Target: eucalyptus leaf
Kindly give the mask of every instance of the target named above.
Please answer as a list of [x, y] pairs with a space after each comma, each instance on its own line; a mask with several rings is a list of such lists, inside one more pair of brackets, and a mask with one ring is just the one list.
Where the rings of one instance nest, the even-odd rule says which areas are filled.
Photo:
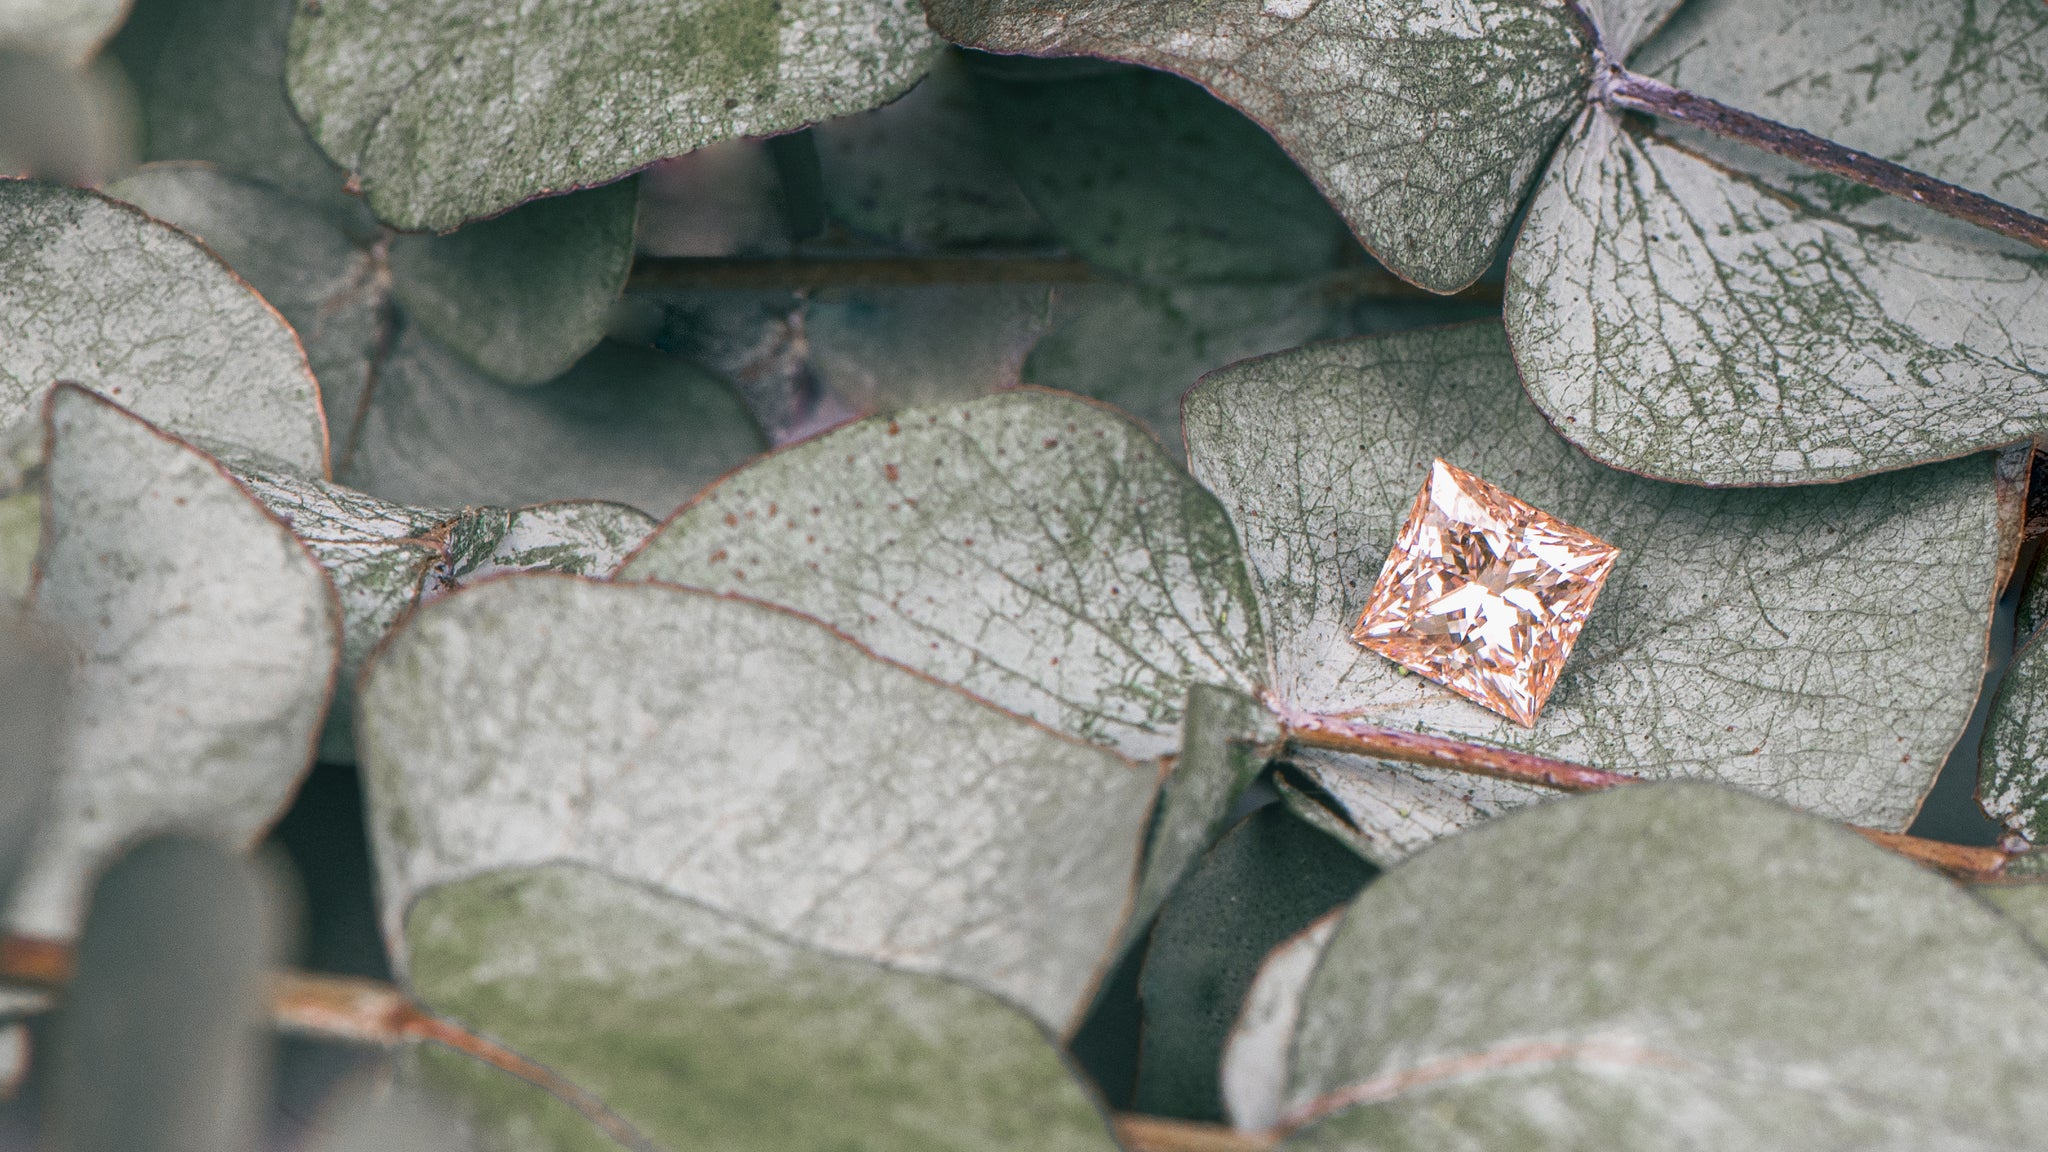
[[1496, 0], [1479, 6], [1443, 0], [1217, 0], [1166, 6], [1127, 0], [926, 0], [934, 29], [956, 43], [1000, 53], [1101, 56], [1170, 71], [1195, 81], [1266, 128], [1302, 167], [1372, 253], [1397, 274], [1435, 292], [1456, 292], [1485, 271], [1539, 165], [1582, 102], [1590, 71], [1590, 53], [1575, 19], [1561, 0]]
[[802, 314], [808, 365], [813, 378], [856, 413], [885, 412], [950, 400], [968, 400], [1019, 383], [1019, 367], [1045, 331], [1053, 295], [1045, 285], [936, 285], [822, 290], [808, 297]]
[[148, 830], [174, 827], [239, 847], [251, 842], [284, 809], [310, 761], [341, 653], [341, 610], [317, 560], [216, 461], [90, 392], [63, 384], [50, 398], [44, 544], [32, 602], [33, 615], [63, 637], [74, 651], [72, 718], [51, 816], [39, 833], [34, 861], [8, 916], [14, 930], [63, 938], [75, 928], [89, 879], [121, 845]]
[[[68, 715], [69, 687], [65, 654], [55, 639], [36, 627], [10, 604], [0, 608], [6, 615], [0, 617], [0, 897], [12, 892], [31, 851], [36, 828], [42, 823], [59, 767]], [[10, 1094], [17, 1079], [0, 1059], [0, 1098]]]
[[1987, 814], [2030, 842], [2039, 843], [2048, 835], [2048, 739], [2048, 655], [2039, 635], [2028, 639], [2009, 665], [1986, 721], [1976, 795]]
[[[1596, 29], [1601, 49], [1610, 62], [1628, 63], [1632, 54], [1670, 20], [1674, 12], [1686, 6], [1686, 0], [1581, 0], [1581, 6]], [[1735, 50], [1744, 56], [1754, 58], [1762, 46], [1751, 40]]]
[[[36, 176], [59, 184], [96, 185], [137, 163], [133, 96], [117, 68], [102, 60], [78, 68], [59, 59], [8, 48], [0, 33], [0, 105], [9, 112], [0, 123], [0, 176]], [[0, 24], [7, 18], [0, 9]]]
[[710, 0], [682, 5], [651, 0], [607, 0], [599, 5], [551, 0], [517, 10], [459, 0], [393, 6], [374, 0], [326, 0], [297, 10], [291, 30], [288, 82], [294, 104], [321, 148], [356, 175], [375, 214], [399, 228], [445, 228], [504, 210], [535, 196], [610, 181], [641, 167], [724, 139], [771, 134], [885, 103], [915, 83], [938, 48], [913, 0]]
[[873, 656], [817, 623], [766, 605], [680, 589], [532, 576], [489, 581], [430, 605], [395, 633], [365, 677], [357, 721], [389, 941], [401, 939], [400, 915], [413, 894], [476, 873], [556, 861], [579, 862], [746, 919], [795, 942], [959, 979], [1011, 999], [1054, 1030], [1069, 1030], [1086, 1004], [1123, 926], [1156, 780], [1151, 768], [1067, 739]]
[[1277, 1126], [1287, 1086], [1288, 1057], [1310, 980], [1347, 909], [1340, 908], [1323, 916], [1273, 948], [1255, 970], [1225, 1044], [1218, 1073], [1219, 1087], [1228, 1119], [1234, 1128], [1258, 1133]]
[[597, 577], [609, 576], [657, 528], [657, 522], [648, 515], [626, 505], [597, 501], [561, 501], [510, 510], [488, 509], [471, 511], [458, 538], [466, 546], [455, 550], [448, 559], [449, 575], [455, 583], [468, 583], [513, 571], [546, 571]]
[[1295, 751], [1276, 782], [1282, 799], [1294, 813], [1351, 848], [1362, 858], [1382, 866], [1392, 866], [1436, 839], [1524, 806], [1557, 798], [1560, 793], [1535, 785], [1321, 749]]
[[0, 7], [0, 48], [55, 57], [71, 64], [80, 64], [91, 58], [101, 45], [116, 30], [127, 13], [129, 0], [9, 0]]
[[32, 418], [49, 384], [66, 379], [87, 385], [178, 435], [255, 450], [308, 472], [325, 473], [326, 433], [316, 383], [293, 331], [248, 285], [193, 239], [129, 207], [91, 192], [24, 181], [0, 181], [0, 426]]
[[636, 181], [628, 180], [583, 192], [533, 201], [493, 219], [475, 223], [443, 236], [399, 236], [390, 245], [391, 288], [416, 325], [499, 381], [520, 386], [540, 385], [562, 374], [603, 339], [608, 318], [624, 287], [633, 256], [637, 197]]
[[1068, 733], [1137, 756], [1167, 755], [1178, 746], [1182, 706], [1191, 683], [1211, 683], [1249, 691], [1263, 680], [1264, 646], [1252, 592], [1229, 521], [1213, 498], [1189, 480], [1142, 430], [1103, 408], [1055, 393], [1027, 390], [867, 420], [772, 454], [711, 488], [675, 515], [620, 574], [748, 595], [810, 613], [888, 658]]
[[2035, 1091], [2048, 1040], [2048, 967], [2021, 931], [1944, 878], [1834, 825], [1700, 782], [1639, 786], [1540, 807], [1444, 842], [1373, 884], [1350, 908], [1311, 978], [1292, 1049], [1288, 1121], [1316, 1120], [1282, 1145], [1290, 1149], [1528, 1148], [1563, 1149], [1993, 1148], [2027, 1142], [2048, 1118], [2048, 1100]]
[[[1708, 490], [1648, 481], [1589, 462], [1559, 438], [1521, 393], [1501, 329], [1489, 323], [1320, 345], [1247, 363], [1210, 376], [1186, 401], [1192, 471], [1231, 509], [1256, 579], [1274, 650], [1273, 694], [1295, 708], [1494, 744], [1644, 776], [1702, 775], [1766, 794], [1837, 819], [1894, 830], [1906, 827], [1971, 715], [1984, 673], [1993, 606], [2003, 583], [2015, 507], [2001, 499], [1998, 460], [1988, 454], [1858, 482], [1802, 489]], [[1621, 557], [1537, 725], [1523, 729], [1356, 646], [1348, 636], [1432, 458], [1441, 457], [1620, 547]], [[1872, 573], [1882, 573], [1884, 595], [1870, 595]]]
[[41, 477], [43, 458], [43, 431], [36, 423], [22, 423], [0, 427], [0, 611], [25, 599], [32, 584], [36, 554], [40, 545], [42, 508]]
[[1124, 68], [1101, 76], [1047, 80], [977, 76], [984, 115], [1018, 185], [1072, 253], [1115, 273], [1150, 282], [1235, 282], [1302, 279], [1328, 269], [1352, 249], [1347, 226], [1267, 132], [1184, 78], [1137, 68]]
[[[645, 1142], [635, 1148], [835, 1152], [844, 1148], [1114, 1151], [1104, 1120], [1035, 1020], [996, 998], [943, 979], [801, 948], [726, 914], [586, 868], [556, 864], [490, 873], [440, 886], [420, 895], [406, 919], [411, 985], [428, 1008], [490, 1035], [589, 1093]], [[520, 1149], [618, 1147], [590, 1125], [567, 1139], [542, 1127], [567, 1127], [558, 1107], [538, 1122], [526, 1108], [504, 1106], [509, 1082], [448, 1052], [427, 1068], [427, 1083], [470, 1107], [472, 1123], [497, 1137], [490, 1146]]]
[[658, 257], [700, 257], [784, 255], [791, 247], [779, 175], [763, 139], [725, 140], [651, 166], [637, 178], [640, 195], [636, 240], [641, 254]]
[[1975, 886], [1973, 892], [2015, 923], [2040, 948], [2048, 951], [2048, 883], [2034, 882], [2020, 883], [1994, 883]]
[[575, 497], [618, 501], [655, 514], [665, 513], [766, 445], [761, 433], [740, 402], [722, 383], [673, 356], [617, 343], [602, 343], [561, 378], [534, 389], [513, 389], [497, 383], [418, 330], [408, 327], [400, 336], [379, 378], [358, 444], [342, 475], [346, 483], [386, 499], [420, 505], [525, 505]]

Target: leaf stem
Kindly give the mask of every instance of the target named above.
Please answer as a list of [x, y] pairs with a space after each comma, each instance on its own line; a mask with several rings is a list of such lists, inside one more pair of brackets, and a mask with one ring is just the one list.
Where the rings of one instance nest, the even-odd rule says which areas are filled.
[[1278, 1142], [1274, 1135], [1262, 1132], [1245, 1132], [1225, 1126], [1131, 1113], [1118, 1113], [1112, 1119], [1118, 1142], [1129, 1152], [1265, 1152]]
[[1610, 108], [1625, 109], [1689, 124], [1720, 137], [1743, 143], [2041, 249], [2048, 249], [2048, 221], [1996, 200], [1790, 126], [1691, 93], [1609, 63], [1596, 79], [1592, 99]]

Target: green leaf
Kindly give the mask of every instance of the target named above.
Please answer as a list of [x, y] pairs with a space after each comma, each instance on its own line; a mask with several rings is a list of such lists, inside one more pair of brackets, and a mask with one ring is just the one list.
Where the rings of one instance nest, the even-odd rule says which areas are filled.
[[386, 499], [422, 505], [524, 505], [577, 497], [616, 501], [656, 514], [667, 512], [766, 445], [761, 433], [737, 398], [723, 384], [673, 356], [616, 343], [602, 343], [560, 378], [534, 389], [515, 389], [498, 384], [416, 329], [405, 330], [382, 371], [355, 452], [341, 472], [345, 482]]
[[484, 583], [427, 607], [396, 633], [365, 676], [357, 722], [389, 939], [410, 896], [472, 874], [557, 861], [579, 862], [746, 919], [798, 943], [959, 979], [1012, 1000], [1054, 1030], [1069, 1030], [1087, 1004], [1123, 925], [1156, 780], [1152, 768], [1067, 739], [874, 657], [813, 621], [762, 604], [647, 584], [611, 584], [558, 577], [517, 577]]
[[269, 185], [227, 173], [209, 165], [189, 161], [149, 164], [107, 187], [108, 193], [196, 236], [274, 306], [299, 335], [320, 388], [323, 406], [340, 446], [336, 457], [346, 459], [346, 446], [372, 382], [385, 335], [387, 290], [378, 258], [325, 212]]
[[1249, 691], [1263, 680], [1264, 647], [1252, 593], [1229, 521], [1213, 498], [1189, 480], [1142, 430], [1104, 409], [1056, 393], [1017, 390], [965, 404], [871, 419], [779, 451], [714, 486], [674, 517], [620, 575], [750, 595], [810, 613], [884, 656], [1068, 733], [1137, 756], [1167, 755], [1178, 746], [1182, 706], [1190, 684], [1212, 683]]
[[1312, 978], [1292, 1049], [1288, 1106], [1295, 1120], [1338, 1109], [1286, 1141], [1286, 1149], [1575, 1149], [1988, 1148], [2026, 1144], [2048, 1119], [2037, 1071], [2048, 1052], [2048, 969], [2021, 931], [1939, 875], [1869, 844], [1851, 831], [1722, 789], [1691, 783], [1633, 787], [1545, 806], [1447, 841], [1377, 881], [1350, 908]]
[[655, 530], [658, 522], [644, 513], [624, 505], [595, 501], [563, 501], [511, 510], [485, 509], [471, 511], [456, 533], [448, 563], [450, 578], [456, 583], [468, 583], [513, 571], [545, 571], [596, 577], [608, 576]]
[[127, 0], [12, 0], [0, 9], [0, 49], [56, 57], [74, 65], [90, 60], [102, 43], [119, 27], [128, 7]]
[[1642, 132], [1608, 112], [1592, 107], [1569, 133], [1533, 201], [1509, 269], [1504, 313], [1528, 390], [1558, 430], [1595, 457], [1628, 470], [1697, 484], [1787, 484], [1854, 477], [2027, 439], [2048, 423], [2048, 267], [2037, 252], [1877, 193], [1836, 185], [1842, 204], [1828, 204], [1800, 186], [1794, 166], [1723, 142]]
[[2048, 738], [2048, 663], [2048, 651], [2038, 634], [2026, 642], [2008, 667], [1985, 723], [1976, 796], [1987, 814], [2030, 842], [2037, 844], [2048, 838]]
[[653, 162], [732, 137], [767, 135], [882, 104], [905, 91], [921, 74], [937, 49], [915, 4], [905, 0], [725, 0], [687, 7], [651, 0], [609, 0], [597, 6], [554, 0], [519, 10], [452, 0], [393, 7], [373, 0], [327, 0], [298, 10], [291, 27], [288, 85], [299, 114], [324, 150], [356, 175], [378, 217], [406, 229], [445, 228], [504, 210], [538, 195], [606, 182]]
[[1287, 1084], [1289, 1053], [1310, 981], [1346, 910], [1342, 908], [1327, 914], [1273, 948], [1259, 964], [1243, 996], [1242, 1005], [1227, 1037], [1218, 1072], [1219, 1088], [1230, 1123], [1241, 1131], [1260, 1132], [1278, 1125]]
[[1352, 250], [1347, 226], [1267, 132], [1186, 79], [1127, 67], [1097, 77], [1036, 79], [1000, 74], [976, 76], [985, 119], [1018, 184], [1071, 252], [1112, 272], [1151, 282], [1233, 282], [1300, 279], [1328, 269]]
[[1264, 127], [1303, 168], [1371, 252], [1397, 274], [1433, 291], [1456, 292], [1484, 272], [1542, 159], [1582, 102], [1591, 68], [1587, 46], [1566, 4], [1549, 0], [1494, 0], [1481, 6], [1445, 0], [1216, 0], [1168, 6], [1097, 0], [926, 0], [933, 27], [954, 42], [1003, 53], [1101, 56], [1174, 72], [1205, 87]]
[[215, 460], [76, 385], [63, 385], [49, 399], [44, 546], [32, 602], [33, 615], [64, 636], [74, 651], [72, 719], [51, 819], [42, 827], [35, 860], [8, 917], [14, 930], [62, 937], [75, 927], [87, 883], [115, 850], [144, 830], [175, 826], [240, 848], [258, 836], [285, 807], [310, 761], [341, 651], [341, 611], [316, 559]]
[[2037, 881], [2022, 883], [1997, 883], [1977, 885], [1971, 890], [2016, 924], [2038, 947], [2048, 950], [2048, 884]]
[[[1840, 820], [1902, 830], [1969, 719], [1984, 673], [1992, 608], [2003, 582], [2017, 508], [2002, 500], [1999, 463], [1989, 454], [1849, 484], [1800, 489], [1708, 490], [1652, 482], [1589, 462], [1557, 436], [1520, 392], [1501, 329], [1488, 323], [1317, 346], [1246, 363], [1208, 377], [1186, 403], [1192, 471], [1231, 509], [1259, 588], [1274, 651], [1273, 694], [1296, 708], [1505, 746], [1644, 776], [1702, 775], [1754, 790]], [[1356, 646], [1348, 635], [1432, 459], [1439, 456], [1620, 547], [1622, 555], [1536, 727], [1523, 729]], [[1482, 779], [1459, 785], [1425, 771], [1342, 758], [1361, 770], [1421, 781], [1415, 792], [1388, 801], [1395, 815], [1437, 789], [1443, 831], [1502, 793]], [[1884, 595], [1870, 595], [1872, 573], [1882, 573]]]
[[316, 383], [291, 329], [249, 287], [192, 238], [96, 193], [23, 181], [0, 181], [0, 426], [31, 418], [48, 385], [61, 379], [81, 382], [181, 436], [258, 451], [308, 472], [325, 473], [327, 439]]
[[1223, 1049], [1256, 971], [1271, 950], [1335, 907], [1348, 903], [1376, 871], [1329, 837], [1296, 819], [1281, 805], [1268, 805], [1246, 817], [1214, 846], [1199, 868], [1178, 888], [1153, 932], [1140, 984], [1145, 1030], [1134, 1106], [1138, 1112], [1208, 1121], [1223, 1119], [1219, 1072]]
[[1295, 750], [1274, 781], [1282, 800], [1295, 814], [1351, 848], [1359, 856], [1381, 866], [1393, 865], [1436, 839], [1523, 806], [1557, 798], [1558, 792], [1531, 784], [1406, 763], [1375, 760], [1351, 754], [1315, 749]]
[[633, 257], [637, 182], [628, 180], [585, 192], [539, 200], [443, 236], [399, 236], [390, 245], [391, 290], [420, 328], [501, 382], [524, 386], [538, 385], [561, 375], [602, 339], [611, 310], [621, 294]]
[[1019, 367], [1045, 331], [1053, 295], [1045, 285], [992, 285], [940, 285], [819, 290], [807, 298], [801, 314], [807, 367], [816, 380], [856, 413], [871, 414], [948, 401], [970, 400], [1019, 383]]
[[26, 598], [32, 582], [36, 553], [40, 545], [42, 507], [41, 484], [43, 438], [41, 428], [34, 423], [23, 423], [0, 427], [0, 611]]
[[[723, 913], [585, 868], [557, 863], [464, 879], [426, 891], [406, 916], [412, 987], [429, 1009], [487, 1033], [592, 1095], [654, 1149], [837, 1151], [848, 1148], [1114, 1152], [1102, 1117], [1034, 1020], [994, 997], [942, 979], [795, 946]], [[511, 1080], [450, 1053], [436, 1053], [427, 1081], [472, 1106], [473, 1124], [508, 1149], [618, 1147], [559, 1113], [534, 1117]]]

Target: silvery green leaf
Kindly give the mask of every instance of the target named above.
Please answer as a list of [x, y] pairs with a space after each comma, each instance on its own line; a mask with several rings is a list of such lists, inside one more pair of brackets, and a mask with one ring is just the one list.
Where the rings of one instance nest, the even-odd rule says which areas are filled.
[[429, 1009], [491, 1036], [573, 1085], [619, 1132], [610, 1135], [560, 1101], [449, 1050], [421, 1052], [424, 1085], [462, 1113], [483, 1147], [510, 1150], [596, 1149], [830, 1152], [853, 1147], [924, 1152], [968, 1148], [996, 1152], [1114, 1152], [1103, 1116], [1035, 1021], [1001, 999], [947, 980], [799, 946], [730, 915], [593, 869], [557, 863], [463, 878], [422, 893], [405, 919], [411, 987]]
[[[1834, 818], [1894, 830], [1907, 825], [1972, 713], [1984, 673], [1993, 606], [2006, 574], [2015, 507], [2002, 498], [1999, 464], [1989, 453], [1854, 483], [1795, 489], [1711, 490], [1654, 482], [1596, 465], [1570, 448], [1523, 397], [1500, 327], [1487, 323], [1322, 345], [1257, 360], [1209, 376], [1186, 403], [1192, 470], [1230, 508], [1257, 582], [1275, 656], [1270, 691], [1295, 708], [1489, 743], [1649, 777], [1697, 774], [1763, 793]], [[1433, 457], [1441, 457], [1620, 547], [1621, 556], [1535, 728], [1520, 728], [1352, 643], [1348, 636]], [[1871, 572], [1884, 572], [1884, 596], [1870, 595]], [[1429, 776], [1393, 770], [1428, 787]]]
[[[1637, 48], [1641, 46], [1672, 18], [1674, 12], [1686, 6], [1686, 0], [1581, 0], [1581, 6], [1594, 26], [1602, 53], [1613, 63], [1628, 63]], [[1742, 45], [1738, 51], [1743, 57], [1754, 58], [1760, 49], [1766, 50], [1777, 45], [1762, 45], [1753, 40]]]
[[1317, 189], [1265, 130], [1184, 78], [1144, 69], [1122, 68], [1096, 77], [1038, 79], [977, 75], [984, 117], [1016, 181], [1068, 251], [1116, 274], [1152, 283], [1236, 283], [1302, 279], [1327, 269], [1353, 250], [1347, 227]]
[[390, 245], [391, 290], [419, 328], [503, 383], [536, 386], [561, 375], [603, 338], [607, 320], [623, 289], [633, 256], [637, 194], [636, 182], [628, 180], [588, 191], [533, 201], [493, 219], [472, 223], [448, 235], [399, 236]]
[[1254, 972], [1239, 1013], [1226, 1040], [1218, 1076], [1225, 1112], [1233, 1128], [1260, 1133], [1278, 1125], [1287, 1084], [1289, 1050], [1299, 1021], [1304, 998], [1318, 962], [1346, 911], [1338, 908], [1273, 948]]
[[378, 256], [320, 209], [275, 188], [196, 161], [149, 164], [107, 187], [108, 193], [198, 237], [276, 308], [299, 335], [321, 390], [322, 402], [337, 444], [336, 458], [346, 459], [348, 441], [372, 381], [385, 334], [388, 285]]
[[1297, 815], [1344, 843], [1364, 859], [1389, 867], [1440, 837], [1523, 806], [1558, 797], [1558, 792], [1531, 784], [1320, 749], [1303, 749], [1293, 752], [1276, 783], [1282, 799]]
[[236, 275], [192, 238], [96, 193], [24, 181], [0, 181], [0, 425], [32, 419], [48, 385], [63, 379], [85, 384], [177, 435], [254, 450], [311, 473], [326, 471], [326, 436], [317, 387], [304, 353], [288, 325]]
[[238, 847], [251, 842], [282, 811], [310, 761], [341, 653], [341, 610], [318, 561], [214, 459], [82, 388], [64, 384], [48, 401], [49, 452], [45, 475], [45, 533], [31, 613], [67, 641], [74, 654], [72, 718], [51, 816], [8, 918], [14, 930], [61, 937], [74, 930], [89, 879], [118, 847], [144, 832], [173, 827]]
[[54, 57], [73, 65], [85, 63], [118, 28], [128, 10], [128, 0], [9, 0], [0, 7], [0, 49]]
[[2048, 770], [2048, 698], [2048, 651], [2038, 634], [2025, 641], [2008, 668], [1985, 724], [1976, 795], [1987, 814], [2030, 842], [2041, 843], [2048, 832]]
[[951, 976], [1011, 999], [1054, 1030], [1068, 1031], [1086, 1006], [1124, 924], [1157, 771], [1064, 737], [875, 657], [814, 621], [763, 604], [660, 586], [529, 575], [485, 582], [426, 607], [393, 635], [364, 679], [357, 723], [389, 941], [401, 939], [403, 910], [417, 893], [477, 873], [558, 861], [578, 862], [748, 920], [795, 942], [886, 962], [904, 970]]
[[25, 422], [0, 427], [0, 611], [24, 599], [30, 589], [41, 532], [43, 436], [38, 423]]
[[967, 71], [956, 52], [936, 56], [926, 77], [904, 97], [875, 110], [824, 121], [814, 127], [826, 201], [833, 216], [851, 229], [916, 251], [1043, 244], [1049, 237], [1046, 225], [1018, 187], [988, 136]]
[[562, 377], [536, 388], [516, 390], [490, 379], [415, 328], [406, 329], [382, 371], [357, 447], [341, 475], [348, 484], [386, 499], [420, 505], [525, 505], [564, 499], [611, 499], [657, 515], [670, 510], [765, 446], [761, 433], [737, 398], [722, 383], [673, 356], [612, 342], [602, 343]]
[[2048, 949], [2048, 883], [2035, 882], [1978, 884], [1972, 891], [2014, 922], [2039, 948]]
[[1590, 107], [1567, 136], [1533, 202], [1510, 265], [1504, 311], [1527, 388], [1557, 429], [1596, 458], [1632, 471], [1696, 484], [1786, 484], [1853, 477], [2028, 439], [2048, 422], [2048, 270], [2032, 250], [1874, 192], [1828, 204], [1795, 181], [1793, 165], [1720, 142], [1642, 132], [1607, 111]]
[[1249, 691], [1264, 679], [1264, 642], [1234, 533], [1220, 506], [1172, 463], [1144, 431], [1103, 408], [1057, 393], [1022, 389], [963, 404], [873, 418], [778, 451], [710, 488], [666, 524], [620, 575], [750, 595], [812, 614], [883, 655], [1065, 732], [1137, 756], [1163, 756], [1178, 747], [1181, 710], [1190, 684], [1211, 683]]
[[469, 583], [513, 571], [546, 571], [593, 577], [609, 576], [657, 528], [657, 522], [645, 513], [624, 505], [597, 501], [563, 501], [513, 509], [481, 509], [470, 511], [454, 541], [459, 545], [448, 558], [449, 579], [455, 583]]
[[377, 216], [403, 229], [444, 228], [495, 213], [538, 195], [606, 182], [654, 162], [732, 137], [769, 135], [824, 118], [872, 108], [904, 92], [922, 73], [938, 47], [912, 0], [744, 0], [720, 4], [609, 0], [597, 6], [554, 0], [515, 10], [457, 0], [395, 6], [375, 0], [327, 0], [316, 7], [299, 6], [292, 25], [287, 79], [294, 104], [321, 148], [355, 174]]
[[941, 285], [819, 290], [806, 299], [802, 318], [808, 367], [813, 378], [856, 413], [885, 412], [950, 400], [969, 400], [1018, 383], [1019, 366], [1045, 331], [1053, 293], [1043, 285]]
[[1542, 806], [1445, 841], [1383, 877], [1353, 902], [1310, 981], [1292, 1048], [1284, 1125], [1306, 1122], [1282, 1147], [1319, 1150], [1716, 1148], [1988, 1149], [2026, 1144], [2048, 1119], [2037, 1070], [2048, 1053], [2048, 968], [2021, 930], [1939, 874], [1880, 849], [1845, 828], [1701, 782], [1632, 787]]
[[[57, 640], [25, 619], [14, 602], [0, 606], [0, 687], [0, 900], [11, 894], [30, 854], [36, 828], [42, 823], [63, 754], [62, 744], [68, 721], [69, 690], [66, 654]], [[8, 1073], [7, 1060], [0, 1058], [0, 1098], [10, 1094], [17, 1077]]]
[[1433, 291], [1450, 292], [1468, 285], [1485, 270], [1540, 163], [1583, 100], [1590, 70], [1589, 50], [1562, 0], [1389, 0], [1209, 0], [1196, 4], [1164, 5], [1126, 0], [926, 0], [934, 28], [954, 42], [1002, 53], [1099, 56], [1136, 63], [1191, 78], [1266, 128], [1302, 167], [1372, 253], [1397, 274]]

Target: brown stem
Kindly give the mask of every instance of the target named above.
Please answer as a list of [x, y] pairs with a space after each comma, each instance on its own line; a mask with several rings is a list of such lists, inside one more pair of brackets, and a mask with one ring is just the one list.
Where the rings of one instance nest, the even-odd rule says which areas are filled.
[[1595, 88], [1594, 99], [1605, 105], [1691, 124], [1717, 136], [1743, 143], [2042, 249], [2048, 249], [2048, 221], [2004, 203], [1809, 133], [1671, 86], [1610, 63]]
[[1272, 1134], [1242, 1132], [1229, 1127], [1130, 1113], [1114, 1115], [1113, 1124], [1119, 1143], [1130, 1152], [1265, 1152], [1278, 1142]]

